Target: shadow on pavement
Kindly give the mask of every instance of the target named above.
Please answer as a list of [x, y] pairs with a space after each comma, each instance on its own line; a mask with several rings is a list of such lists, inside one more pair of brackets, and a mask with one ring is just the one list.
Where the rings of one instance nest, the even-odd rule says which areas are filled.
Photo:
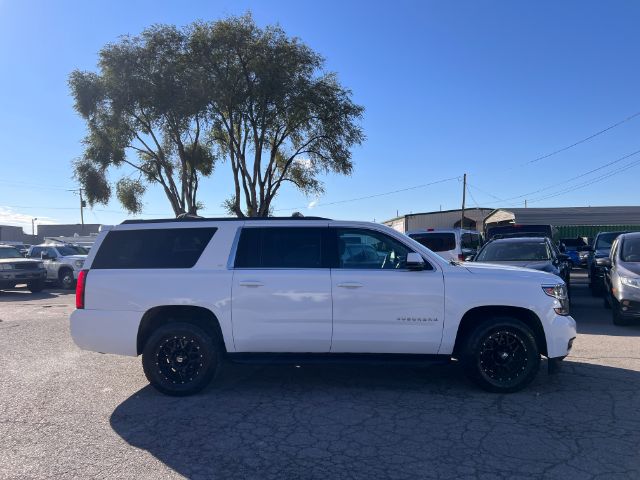
[[46, 289], [37, 293], [32, 293], [26, 288], [18, 288], [10, 290], [0, 290], [0, 302], [8, 302], [15, 301], [24, 302], [34, 300], [54, 299], [60, 296], [75, 294], [75, 290], [51, 289]]
[[189, 478], [298, 478], [313, 479], [342, 478], [479, 478], [483, 475], [493, 478], [585, 478], [600, 475], [604, 478], [640, 478], [640, 372], [568, 361], [559, 374], [550, 377], [542, 369], [536, 381], [524, 391], [509, 395], [488, 394], [473, 387], [464, 379], [457, 365], [420, 367], [326, 366], [303, 367], [227, 365], [212, 387], [198, 396], [183, 398], [164, 397], [149, 386], [137, 392], [117, 407], [110, 418], [112, 429], [128, 443], [146, 451], [172, 469]]

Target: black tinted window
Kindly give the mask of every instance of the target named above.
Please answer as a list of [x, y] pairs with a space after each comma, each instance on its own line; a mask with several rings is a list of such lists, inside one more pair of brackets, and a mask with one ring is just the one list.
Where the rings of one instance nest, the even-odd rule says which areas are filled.
[[118, 231], [110, 231], [100, 247], [92, 264], [92, 268], [99, 269], [143, 269], [166, 268], [190, 268], [194, 266], [214, 234], [216, 228], [182, 228], [178, 229], [153, 229]]
[[454, 233], [425, 232], [425, 233], [410, 234], [409, 236], [434, 252], [438, 252], [454, 250], [456, 248], [455, 235]]
[[267, 227], [265, 228], [244, 228], [241, 233], [235, 261], [235, 268], [323, 268], [323, 238], [327, 233], [328, 228], [290, 227]]
[[480, 236], [476, 234], [464, 233], [461, 237], [461, 248], [466, 249], [477, 250], [480, 245]]

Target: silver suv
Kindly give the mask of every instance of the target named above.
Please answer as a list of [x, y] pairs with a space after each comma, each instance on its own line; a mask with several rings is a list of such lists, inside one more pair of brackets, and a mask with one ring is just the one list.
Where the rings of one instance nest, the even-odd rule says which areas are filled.
[[27, 257], [34, 259], [39, 259], [43, 262], [47, 272], [46, 281], [57, 283], [61, 288], [68, 289], [73, 289], [79, 273], [83, 266], [87, 256], [84, 250], [73, 245], [65, 244], [44, 244], [30, 247]]
[[640, 323], [640, 232], [622, 234], [616, 238], [611, 248], [610, 257], [598, 260], [600, 268], [604, 269], [605, 301], [605, 307], [612, 309], [612, 320], [615, 325], [629, 325], [633, 323]]

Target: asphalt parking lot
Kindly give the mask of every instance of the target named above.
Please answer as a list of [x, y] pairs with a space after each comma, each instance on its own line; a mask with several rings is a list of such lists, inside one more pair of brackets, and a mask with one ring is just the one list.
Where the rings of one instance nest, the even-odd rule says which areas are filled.
[[420, 367], [336, 366], [228, 366], [212, 387], [196, 397], [179, 399], [162, 396], [148, 386], [138, 359], [82, 352], [70, 340], [67, 318], [74, 306], [74, 295], [54, 289], [34, 295], [20, 290], [0, 293], [0, 430], [0, 478], [192, 478], [409, 479], [424, 478], [479, 479], [555, 478], [570, 479], [640, 479], [640, 326], [614, 327], [600, 299], [589, 297], [584, 274], [576, 271], [573, 277], [573, 316], [578, 321], [579, 335], [561, 373], [551, 377], [543, 369], [532, 386], [518, 394], [498, 395], [481, 392], [467, 382], [456, 365]]

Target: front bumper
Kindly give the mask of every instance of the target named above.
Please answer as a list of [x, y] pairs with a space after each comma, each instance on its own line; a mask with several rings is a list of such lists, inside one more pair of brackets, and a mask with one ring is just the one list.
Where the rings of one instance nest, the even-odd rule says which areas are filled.
[[570, 316], [554, 315], [551, 319], [550, 325], [545, 329], [545, 333], [547, 342], [547, 357], [553, 359], [567, 356], [571, 349], [574, 341], [577, 335], [576, 324], [575, 320]]
[[35, 270], [4, 270], [0, 271], [0, 285], [12, 285], [31, 282], [41, 280], [45, 280], [46, 276], [46, 269], [37, 269]]

